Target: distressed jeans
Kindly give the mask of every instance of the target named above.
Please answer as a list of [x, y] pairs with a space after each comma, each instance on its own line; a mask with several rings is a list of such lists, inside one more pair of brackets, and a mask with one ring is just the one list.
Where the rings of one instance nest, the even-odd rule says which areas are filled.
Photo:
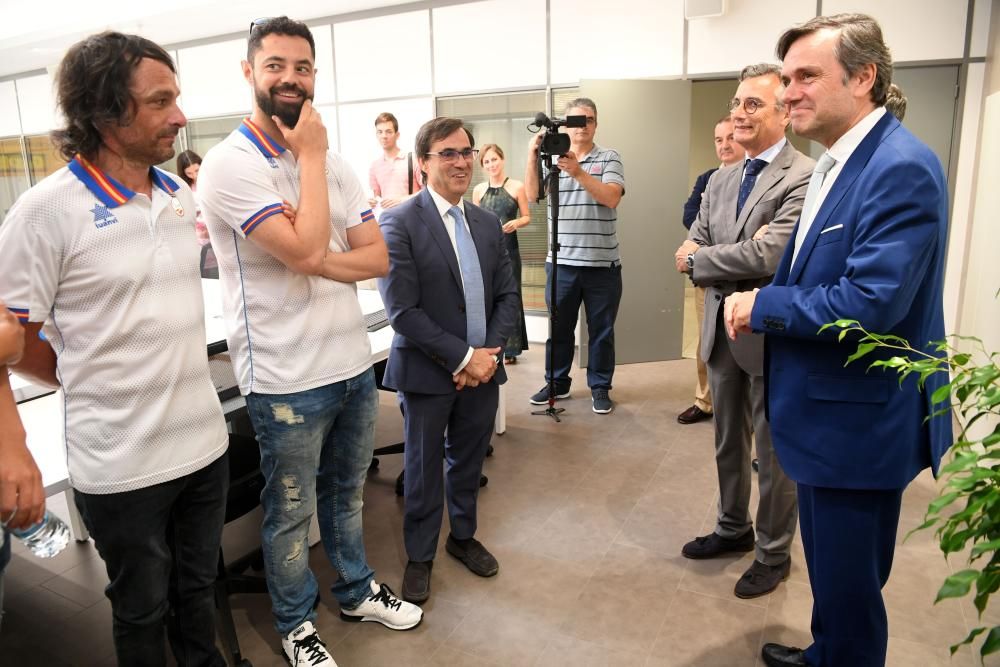
[[306, 620], [315, 621], [314, 603], [318, 593], [318, 582], [309, 567], [308, 533], [313, 513], [317, 512], [324, 550], [340, 578], [331, 588], [342, 608], [354, 609], [369, 595], [373, 572], [367, 563], [362, 532], [363, 487], [372, 455], [379, 396], [371, 368], [354, 378], [293, 394], [249, 394], [245, 399], [261, 450], [261, 467], [266, 483], [261, 499], [264, 511], [262, 538], [266, 576], [278, 633], [284, 637]]

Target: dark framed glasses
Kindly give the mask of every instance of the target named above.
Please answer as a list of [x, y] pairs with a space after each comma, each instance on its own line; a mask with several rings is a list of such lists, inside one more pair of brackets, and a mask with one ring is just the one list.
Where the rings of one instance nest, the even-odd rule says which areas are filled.
[[264, 25], [272, 19], [272, 17], [262, 17], [251, 21], [249, 31], [249, 33], [251, 36], [255, 28], [259, 26]]
[[437, 152], [428, 152], [427, 155], [436, 156], [447, 162], [456, 162], [460, 156], [468, 160], [475, 160], [479, 153], [479, 149], [468, 148], [463, 150], [447, 149]]

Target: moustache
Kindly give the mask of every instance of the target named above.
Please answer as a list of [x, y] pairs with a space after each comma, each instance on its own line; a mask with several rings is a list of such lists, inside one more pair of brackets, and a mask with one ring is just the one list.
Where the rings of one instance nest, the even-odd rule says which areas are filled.
[[284, 84], [272, 87], [269, 92], [270, 92], [272, 96], [289, 92], [297, 94], [304, 99], [307, 97], [306, 91], [302, 88], [294, 84]]

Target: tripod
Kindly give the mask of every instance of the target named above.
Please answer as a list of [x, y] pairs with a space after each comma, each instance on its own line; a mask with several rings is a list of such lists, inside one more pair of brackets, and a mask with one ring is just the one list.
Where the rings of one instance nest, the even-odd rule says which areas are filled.
[[547, 361], [546, 365], [549, 372], [548, 387], [548, 408], [530, 413], [534, 415], [549, 416], [557, 422], [561, 422], [559, 415], [566, 409], [555, 407], [556, 390], [554, 372], [554, 352], [555, 346], [553, 340], [554, 324], [559, 316], [556, 296], [557, 292], [558, 254], [559, 249], [558, 232], [559, 196], [559, 170], [555, 163], [559, 156], [551, 155], [546, 155], [550, 160], [549, 172], [546, 178], [551, 216], [550, 245], [552, 258], [549, 288], [549, 308]]

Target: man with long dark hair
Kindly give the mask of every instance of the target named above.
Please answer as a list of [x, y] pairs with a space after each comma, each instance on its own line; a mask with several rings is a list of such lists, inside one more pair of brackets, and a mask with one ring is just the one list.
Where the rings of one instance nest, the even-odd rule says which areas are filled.
[[[201, 201], [220, 268], [226, 318], [231, 324], [228, 342], [236, 373], [260, 446], [266, 487], [262, 494], [264, 559], [275, 622], [286, 657], [294, 665], [334, 665], [314, 626], [318, 583], [309, 566], [308, 530], [315, 512], [326, 555], [340, 576], [332, 588], [345, 621], [376, 621], [394, 630], [408, 630], [422, 621], [421, 609], [397, 598], [388, 586], [376, 582], [366, 557], [362, 531], [363, 489], [373, 450], [378, 397], [368, 340], [354, 282], [381, 275], [389, 268], [386, 248], [357, 177], [341, 156], [328, 150], [326, 129], [311, 102], [315, 84], [315, 54], [312, 34], [304, 24], [281, 16], [252, 24], [243, 71], [256, 100], [251, 117], [205, 156], [201, 172]], [[297, 207], [294, 225], [281, 214], [283, 200]]]
[[117, 661], [122, 665], [165, 665], [164, 630], [179, 665], [225, 665], [214, 643], [214, 588], [228, 481], [226, 424], [207, 367], [193, 195], [184, 183], [151, 166], [174, 157], [174, 140], [187, 121], [176, 103], [179, 95], [173, 62], [163, 48], [139, 36], [108, 32], [87, 38], [70, 48], [58, 70], [58, 102], [67, 123], [51, 137], [69, 163], [19, 198], [0, 230], [0, 296], [25, 327], [25, 354], [14, 369], [39, 383], [62, 388], [65, 404], [65, 433], [69, 474], [76, 504], [107, 568]]

